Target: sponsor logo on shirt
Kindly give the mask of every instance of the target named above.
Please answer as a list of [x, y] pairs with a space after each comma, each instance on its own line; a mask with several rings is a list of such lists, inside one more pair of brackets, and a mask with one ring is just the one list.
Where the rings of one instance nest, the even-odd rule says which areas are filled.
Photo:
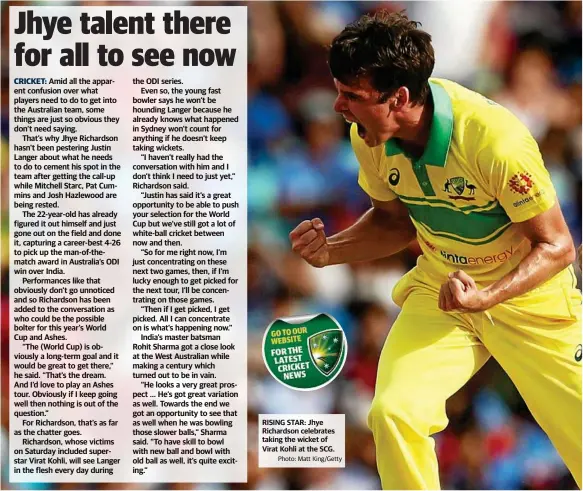
[[545, 190], [541, 190], [532, 196], [529, 196], [523, 199], [517, 201], [513, 203], [514, 208], [515, 207], [519, 207], [523, 205], [533, 201], [537, 198], [545, 194]]
[[442, 250], [440, 255], [446, 260], [455, 264], [468, 265], [495, 264], [507, 261], [515, 252], [512, 246], [500, 253], [491, 255], [474, 257], [464, 256], [447, 252]]
[[518, 194], [524, 195], [528, 193], [534, 184], [532, 177], [529, 173], [524, 172], [520, 172], [513, 175], [508, 184], [512, 191]]

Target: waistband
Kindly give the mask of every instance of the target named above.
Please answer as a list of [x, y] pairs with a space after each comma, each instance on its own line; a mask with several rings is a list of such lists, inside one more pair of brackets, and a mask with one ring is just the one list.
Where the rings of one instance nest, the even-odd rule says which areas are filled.
[[[438, 296], [440, 288], [447, 280], [447, 276], [440, 275], [436, 272], [431, 272], [425, 271], [417, 265], [399, 280], [393, 289], [392, 296], [394, 302], [401, 307], [411, 292], [416, 289]], [[514, 301], [521, 303], [528, 300], [528, 297], [540, 295], [541, 293], [569, 289], [577, 290], [577, 280], [572, 264], [550, 279], [520, 296], [511, 299], [506, 302], [511, 303]], [[499, 280], [493, 280], [487, 283], [485, 282], [475, 282], [480, 290]]]

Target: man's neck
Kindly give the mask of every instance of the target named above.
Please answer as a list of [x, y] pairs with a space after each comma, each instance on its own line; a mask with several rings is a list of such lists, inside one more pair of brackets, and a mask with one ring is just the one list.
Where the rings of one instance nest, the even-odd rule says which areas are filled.
[[434, 107], [432, 98], [430, 95], [424, 104], [412, 108], [407, 114], [406, 118], [403, 120], [401, 128], [396, 137], [399, 141], [400, 146], [408, 153], [418, 158], [422, 156], [429, 140]]

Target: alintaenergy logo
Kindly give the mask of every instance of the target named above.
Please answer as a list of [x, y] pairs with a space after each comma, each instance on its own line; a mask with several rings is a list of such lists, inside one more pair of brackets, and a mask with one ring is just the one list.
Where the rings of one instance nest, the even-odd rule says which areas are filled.
[[513, 247], [500, 253], [492, 255], [477, 257], [471, 257], [448, 253], [445, 251], [440, 251], [443, 258], [455, 264], [470, 265], [491, 264], [502, 263], [508, 260], [514, 253]]
[[537, 198], [545, 194], [545, 190], [543, 189], [536, 193], [532, 196], [529, 196], [521, 200], [514, 202], [513, 205], [514, 207], [518, 207], [535, 200]]

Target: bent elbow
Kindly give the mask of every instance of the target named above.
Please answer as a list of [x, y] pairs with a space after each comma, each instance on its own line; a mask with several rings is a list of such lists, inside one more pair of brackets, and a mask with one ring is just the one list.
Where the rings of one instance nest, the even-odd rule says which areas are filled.
[[410, 218], [408, 216], [405, 220], [404, 218], [399, 225], [399, 229], [400, 229], [404, 237], [406, 237], [410, 242], [417, 238], [417, 231]]
[[563, 254], [561, 254], [562, 258], [562, 262], [563, 262], [565, 267], [575, 262], [577, 258], [577, 252], [575, 247], [572, 241], [569, 241], [569, 243], [565, 245]]
[[553, 269], [561, 271], [576, 261], [577, 257], [577, 252], [573, 242], [570, 237], [563, 240], [554, 242], [540, 243], [538, 245], [546, 258], [547, 263], [552, 265]]
[[567, 267], [576, 261], [577, 257], [577, 252], [574, 243], [570, 236], [561, 237], [553, 243], [548, 242], [546, 246], [548, 254], [550, 251], [549, 260], [552, 262], [561, 270]]
[[417, 231], [413, 225], [411, 225], [408, 231], [410, 239], [410, 242], [416, 239], [417, 237]]

